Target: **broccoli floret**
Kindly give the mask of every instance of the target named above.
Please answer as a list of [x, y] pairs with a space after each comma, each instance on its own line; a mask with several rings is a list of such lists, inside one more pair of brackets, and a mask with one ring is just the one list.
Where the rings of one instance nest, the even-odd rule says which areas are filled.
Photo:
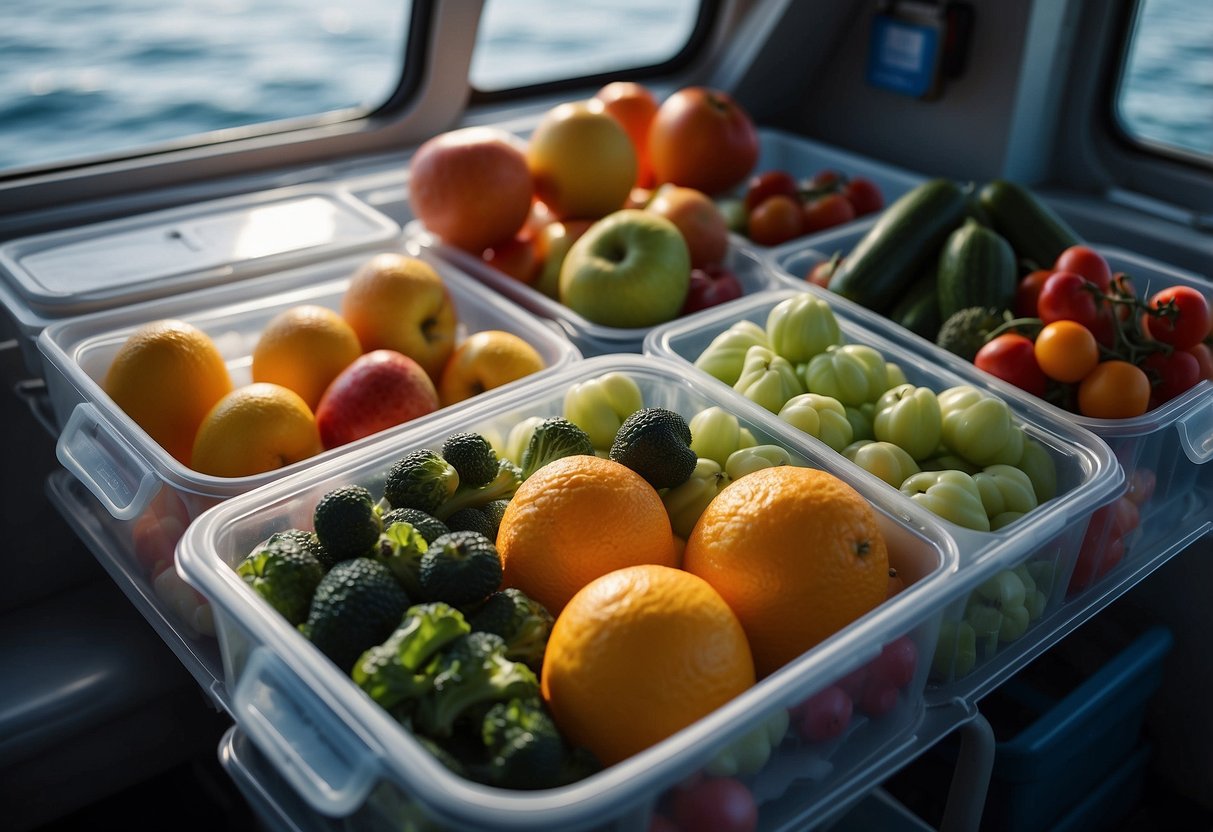
[[554, 622], [553, 616], [544, 606], [516, 588], [511, 587], [493, 593], [469, 616], [469, 623], [473, 630], [490, 632], [502, 637], [506, 645], [506, 658], [525, 663], [533, 670], [539, 672], [547, 642]]
[[274, 533], [268, 540], [270, 544], [282, 539], [289, 539], [298, 543], [315, 557], [326, 571], [338, 562], [326, 548], [320, 542], [314, 531], [309, 531], [302, 529], [293, 528]]
[[312, 599], [307, 619], [300, 627], [301, 632], [347, 674], [359, 657], [369, 648], [384, 641], [394, 630], [410, 605], [408, 597], [388, 568], [379, 562], [369, 558], [356, 558], [338, 563], [321, 580]]
[[486, 485], [496, 476], [498, 468], [498, 458], [496, 452], [486, 438], [476, 433], [464, 432], [451, 435], [444, 441], [440, 455], [457, 470], [460, 483], [465, 486], [474, 487]]
[[1005, 322], [1002, 312], [994, 307], [969, 307], [957, 311], [944, 322], [935, 338], [937, 345], [969, 361], [973, 361], [978, 352], [985, 343], [989, 333]]
[[682, 416], [668, 409], [653, 407], [636, 411], [626, 418], [619, 429], [609, 451], [609, 458], [626, 466], [639, 474], [656, 489], [673, 488], [687, 481], [695, 469], [698, 459], [696, 452], [690, 448], [692, 437], [689, 426]]
[[382, 515], [382, 525], [385, 530], [389, 529], [392, 524], [398, 522], [405, 522], [411, 525], [420, 532], [428, 545], [436, 539], [452, 530], [446, 524], [431, 515], [417, 509], [407, 508], [396, 508], [388, 511]]
[[456, 512], [446, 519], [447, 525], [451, 531], [471, 531], [479, 533], [494, 542], [496, 538], [497, 526], [484, 509], [480, 508], [464, 508]]
[[554, 417], [545, 420], [536, 426], [521, 457], [522, 479], [527, 479], [540, 468], [557, 459], [574, 455], [594, 455], [594, 448], [589, 435], [581, 428], [565, 418]]
[[455, 492], [460, 483], [460, 477], [455, 468], [438, 454], [428, 449], [419, 449], [408, 454], [393, 464], [388, 472], [385, 483], [384, 496], [391, 508], [414, 508], [443, 519], [436, 512]]
[[369, 491], [361, 485], [348, 485], [333, 490], [323, 495], [314, 509], [313, 524], [317, 538], [334, 560], [341, 561], [368, 555], [374, 546], [382, 530], [381, 516]]
[[524, 664], [511, 661], [505, 656], [505, 644], [499, 635], [483, 632], [472, 632], [456, 639], [441, 653], [433, 681], [433, 690], [422, 698], [414, 715], [414, 725], [422, 734], [439, 739], [451, 736], [460, 717], [475, 707], [511, 699], [539, 696], [539, 686], [535, 674]]
[[429, 546], [421, 532], [411, 524], [406, 522], [393, 522], [380, 536], [373, 550], [374, 558], [388, 567], [391, 572], [411, 599], [418, 599], [422, 597], [420, 578], [421, 562]]
[[324, 567], [313, 554], [293, 537], [276, 535], [257, 547], [237, 565], [236, 571], [259, 595], [267, 601], [294, 626], [306, 620], [313, 595], [325, 573]]
[[438, 653], [449, 643], [470, 631], [470, 627], [460, 611], [441, 602], [410, 606], [399, 625], [384, 642], [365, 651], [354, 665], [351, 675], [355, 682], [385, 709], [393, 709], [402, 703], [420, 698], [433, 688]]
[[494, 543], [482, 534], [472, 531], [454, 531], [436, 540], [421, 558], [420, 571], [421, 597], [456, 605], [466, 604], [484, 599], [500, 585], [503, 573], [502, 561]]
[[509, 499], [498, 499], [485, 504], [482, 509], [489, 518], [493, 525], [494, 534], [492, 536], [495, 540], [496, 534], [509, 503]]
[[475, 487], [458, 487], [452, 496], [448, 499], [434, 512], [434, 516], [445, 522], [457, 511], [470, 507], [476, 508], [497, 500], [511, 497], [522, 482], [521, 472], [518, 466], [506, 459], [499, 459], [497, 475], [486, 485]]
[[512, 699], [494, 704], [488, 711], [482, 723], [481, 737], [490, 758], [484, 777], [490, 784], [508, 788], [523, 789], [551, 788], [565, 783], [565, 745], [554, 721], [538, 697]]

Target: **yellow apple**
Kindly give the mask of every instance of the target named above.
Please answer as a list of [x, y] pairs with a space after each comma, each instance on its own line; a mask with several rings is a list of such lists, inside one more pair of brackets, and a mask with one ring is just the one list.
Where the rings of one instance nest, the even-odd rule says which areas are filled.
[[545, 368], [544, 360], [532, 345], [514, 333], [498, 330], [485, 330], [472, 335], [458, 346], [447, 363], [438, 386], [439, 398], [444, 407], [522, 378]]
[[532, 176], [536, 197], [543, 202], [557, 219], [581, 218], [597, 219], [623, 207], [636, 181], [637, 156], [626, 131], [612, 116], [586, 102], [569, 102], [555, 107], [548, 111], [537, 126], [528, 143], [526, 157]]
[[364, 351], [387, 349], [404, 354], [422, 366], [432, 379], [437, 379], [454, 348], [458, 320], [455, 306], [441, 277], [430, 264], [418, 258], [386, 251], [372, 258], [353, 275], [342, 299], [342, 314], [355, 331]]
[[537, 273], [533, 282], [533, 287], [552, 299], [559, 299], [559, 284], [560, 272], [564, 259], [572, 245], [593, 223], [588, 220], [554, 221], [545, 226], [535, 239], [534, 244], [536, 259], [538, 263]]

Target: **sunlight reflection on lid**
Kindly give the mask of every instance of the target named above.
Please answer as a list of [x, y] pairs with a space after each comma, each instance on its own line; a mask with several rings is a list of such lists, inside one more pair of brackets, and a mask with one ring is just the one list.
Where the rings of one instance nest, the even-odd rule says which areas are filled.
[[281, 252], [325, 244], [334, 240], [338, 225], [335, 205], [323, 199], [312, 198], [288, 204], [267, 206], [250, 211], [247, 220], [233, 239], [231, 256], [238, 259], [261, 257]]

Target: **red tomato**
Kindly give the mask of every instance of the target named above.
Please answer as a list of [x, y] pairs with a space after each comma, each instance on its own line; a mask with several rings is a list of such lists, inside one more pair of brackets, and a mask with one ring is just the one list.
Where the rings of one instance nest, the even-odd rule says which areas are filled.
[[1120, 325], [1112, 310], [1105, 306], [1097, 311], [1096, 318], [1094, 325], [1090, 330], [1098, 344], [1110, 349], [1114, 348], [1116, 344], [1117, 330]]
[[1093, 285], [1078, 273], [1061, 271], [1052, 273], [1042, 285], [1037, 303], [1037, 315], [1045, 324], [1060, 320], [1070, 320], [1075, 321], [1090, 329], [1096, 328], [1097, 312], [1096, 296], [1092, 293]]
[[856, 216], [861, 216], [879, 211], [884, 205], [883, 195], [878, 186], [870, 180], [862, 177], [853, 177], [842, 187], [842, 193], [853, 206]]
[[1133, 472], [1129, 479], [1128, 489], [1126, 496], [1140, 508], [1150, 501], [1156, 487], [1156, 475], [1153, 470], [1139, 465]]
[[751, 240], [761, 245], [772, 246], [792, 239], [801, 235], [804, 231], [804, 219], [800, 204], [796, 199], [783, 195], [776, 195], [765, 200], [752, 211], [748, 218], [748, 232]]
[[[1136, 290], [1131, 277], [1122, 273], [1117, 273], [1113, 276], [1110, 290], [1110, 294], [1127, 299], [1136, 299]], [[1115, 304], [1115, 316], [1120, 322], [1129, 320], [1134, 310], [1133, 306], [1127, 303]]]
[[810, 742], [821, 742], [841, 736], [849, 726], [853, 718], [854, 704], [852, 697], [838, 685], [830, 685], [792, 709], [792, 727], [803, 740]]
[[799, 187], [795, 178], [785, 170], [768, 170], [751, 177], [747, 185], [743, 202], [747, 215], [751, 212], [768, 197], [780, 194], [793, 197], [797, 197], [799, 193]]
[[736, 273], [725, 266], [716, 264], [700, 268], [694, 268], [691, 272], [688, 293], [680, 314], [685, 315], [739, 298], [744, 294], [744, 287]]
[[751, 790], [738, 779], [727, 777], [706, 777], [693, 784], [675, 789], [673, 801], [673, 813], [678, 826], [684, 830], [702, 830], [711, 829], [720, 832], [752, 832], [757, 828], [758, 816], [757, 804]]
[[1200, 343], [1187, 350], [1196, 358], [1201, 369], [1201, 378], [1206, 380], [1213, 381], [1213, 350], [1205, 343]]
[[1005, 333], [992, 339], [982, 346], [973, 361], [976, 366], [1036, 396], [1044, 396], [1047, 390], [1047, 378], [1037, 362], [1034, 352], [1033, 340], [1017, 333]]
[[1112, 275], [1107, 260], [1095, 250], [1087, 246], [1081, 245], [1075, 245], [1064, 250], [1058, 257], [1053, 266], [1053, 271], [1069, 271], [1079, 274], [1098, 287], [1103, 292], [1107, 292], [1111, 283]]
[[1117, 527], [1117, 504], [1113, 503], [1096, 510], [1092, 515], [1078, 554], [1067, 591], [1070, 596], [1086, 588], [1113, 568], [1123, 558], [1125, 547], [1122, 531]]
[[843, 181], [843, 176], [839, 171], [832, 169], [822, 169], [805, 182], [808, 190], [816, 190], [824, 192], [837, 190]]
[[843, 261], [840, 253], [836, 253], [828, 259], [816, 263], [805, 276], [806, 281], [828, 289], [831, 278]]
[[1014, 303], [1014, 312], [1017, 317], [1030, 318], [1036, 317], [1038, 313], [1037, 303], [1043, 284], [1053, 272], [1048, 269], [1040, 269], [1030, 273], [1018, 281]]
[[840, 193], [832, 193], [814, 198], [805, 203], [803, 208], [804, 220], [804, 233], [810, 233], [845, 223], [855, 218], [856, 214], [855, 209], [845, 196]]
[[1151, 409], [1180, 395], [1198, 383], [1202, 377], [1202, 371], [1198, 360], [1190, 351], [1176, 350], [1169, 355], [1159, 352], [1152, 353], [1143, 360], [1140, 365], [1152, 379]]
[[759, 145], [757, 130], [748, 113], [728, 93], [700, 86], [678, 89], [660, 105], [649, 130], [649, 153], [651, 166], [657, 183], [673, 182], [716, 196], [747, 181], [758, 159]]
[[1150, 314], [1145, 321], [1148, 334], [1156, 340], [1182, 350], [1189, 349], [1204, 340], [1210, 333], [1210, 311], [1208, 302], [1200, 292], [1188, 286], [1173, 286], [1157, 292], [1150, 298], [1149, 305], [1151, 309], [1163, 312], [1163, 316]]

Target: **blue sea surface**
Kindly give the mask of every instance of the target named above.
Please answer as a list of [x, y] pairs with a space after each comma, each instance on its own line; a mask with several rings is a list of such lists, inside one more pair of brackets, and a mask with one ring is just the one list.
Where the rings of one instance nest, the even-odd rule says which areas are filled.
[[[409, 16], [410, 0], [365, 0], [352, 4], [321, 0], [40, 0], [36, 3], [0, 2], [0, 171], [123, 151], [207, 132], [361, 106], [374, 107], [389, 97], [400, 77]], [[530, 83], [548, 77], [608, 72], [620, 66], [655, 63], [677, 51], [693, 22], [697, 0], [590, 0], [573, 4], [563, 0], [492, 0], [486, 6], [472, 68], [473, 81], [484, 89]], [[1184, 0], [1145, 0], [1142, 18], [1148, 23], [1132, 52], [1118, 112], [1129, 130], [1140, 136], [1213, 156], [1213, 3]]]

